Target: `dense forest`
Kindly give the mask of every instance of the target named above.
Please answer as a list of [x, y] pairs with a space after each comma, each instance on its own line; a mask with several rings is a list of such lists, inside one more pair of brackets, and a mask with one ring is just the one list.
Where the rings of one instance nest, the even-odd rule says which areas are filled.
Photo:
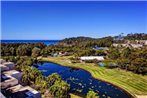
[[[147, 47], [145, 47], [141, 49], [137, 49], [123, 48], [120, 49], [116, 48], [110, 48], [108, 55], [108, 58], [115, 61], [117, 64], [117, 66], [112, 66], [115, 68], [120, 68], [126, 70], [132, 71], [132, 72], [140, 74], [145, 74], [143, 75], [147, 74]], [[111, 66], [106, 66], [109, 67], [113, 67]]]
[[[117, 41], [113, 39], [115, 38], [110, 36], [109, 37], [99, 38], [98, 39], [86, 37], [81, 37], [67, 38], [63, 40], [62, 40], [56, 45], [51, 45], [47, 46], [43, 43], [1, 43], [1, 58], [3, 58], [7, 61], [11, 61], [15, 63], [16, 65], [16, 69], [22, 71], [23, 73], [23, 78], [22, 80], [25, 84], [30, 85], [43, 93], [45, 97], [54, 96], [58, 98], [65, 98], [69, 97], [68, 92], [71, 86], [64, 81], [63, 81], [60, 76], [56, 73], [53, 74], [47, 77], [44, 77], [41, 73], [41, 72], [36, 69], [31, 67], [34, 63], [37, 63], [37, 59], [35, 59], [39, 56], [47, 57], [48, 56], [53, 56], [53, 54], [59, 54], [60, 52], [64, 53], [68, 53], [64, 56], [72, 56], [71, 61], [73, 63], [79, 62], [79, 57], [82, 56], [104, 56], [105, 58], [104, 62], [108, 62], [106, 66], [104, 67], [109, 68], [119, 68], [125, 70], [134, 72], [134, 73], [146, 75], [147, 73], [147, 45], [142, 48], [137, 49], [133, 48], [117, 47], [117, 48], [112, 46], [112, 44]], [[138, 34], [128, 34], [127, 36], [123, 37], [124, 39], [123, 40], [143, 40], [147, 39], [147, 34], [142, 33], [140, 34], [136, 33]], [[94, 91], [89, 91], [86, 96], [86, 98], [90, 98], [97, 95]], [[105, 50], [100, 50], [92, 49], [96, 46], [101, 47], [106, 47], [109, 49]], [[94, 60], [92, 61], [88, 61], [84, 63], [94, 63], [98, 65], [99, 61]], [[112, 65], [108, 63], [110, 62], [108, 61], [115, 62], [117, 66], [110, 66]], [[120, 41], [123, 42], [122, 40]]]
[[[71, 46], [86, 47], [94, 46], [96, 45], [100, 47], [109, 47], [115, 42], [125, 42], [125, 40], [147, 40], [147, 34], [143, 33], [129, 33], [131, 34], [126, 34], [128, 35], [124, 36], [121, 34], [117, 36], [112, 37], [112, 36], [105, 37], [101, 38], [97, 38], [83, 37], [78, 37], [66, 38], [62, 40], [58, 43], [58, 45], [67, 46]], [[118, 40], [115, 40], [116, 39]]]
[[77, 37], [67, 38], [62, 40], [57, 44], [64, 46], [71, 46], [84, 47], [88, 47], [98, 45], [96, 46], [104, 47], [108, 47], [112, 45], [113, 41], [113, 37], [109, 36], [110, 37], [98, 38], [100, 39], [85, 37]]
[[[146, 74], [147, 72], [147, 46], [137, 49], [133, 48], [126, 48], [124, 47], [116, 48], [111, 45], [115, 42], [114, 37], [112, 37], [108, 36], [110, 37], [98, 38], [98, 39], [87, 37], [79, 37], [67, 38], [63, 40], [62, 40], [56, 45], [51, 45], [47, 46], [43, 43], [2, 43], [1, 46], [1, 56], [30, 56], [34, 58], [38, 57], [39, 56], [52, 56], [55, 54], [64, 53], [66, 52], [67, 54], [65, 55], [70, 55], [75, 57], [76, 60], [78, 60], [78, 57], [83, 56], [103, 56], [107, 59], [105, 60], [114, 60], [118, 65], [118, 67], [127, 70], [132, 71], [136, 73]], [[147, 35], [147, 34], [143, 33], [137, 33], [133, 34], [127, 34], [129, 35], [122, 37], [125, 39], [130, 40], [134, 39], [132, 40], [146, 39]], [[106, 47], [109, 49], [107, 50], [100, 50], [92, 49], [96, 46], [101, 47]]]
[[147, 34], [143, 33], [133, 33], [135, 34], [131, 33], [130, 34], [126, 34], [128, 35], [124, 37], [124, 39], [129, 40], [147, 40]]
[[46, 47], [46, 45], [42, 43], [2, 43], [1, 46], [1, 56], [31, 56], [32, 54], [33, 51], [34, 53], [37, 49], [41, 49], [40, 50]]

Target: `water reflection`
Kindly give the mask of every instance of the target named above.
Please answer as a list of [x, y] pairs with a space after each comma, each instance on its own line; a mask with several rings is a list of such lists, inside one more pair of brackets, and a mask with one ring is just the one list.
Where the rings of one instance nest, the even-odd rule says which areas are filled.
[[90, 89], [91, 89], [98, 93], [100, 96], [100, 98], [105, 98], [109, 97], [114, 98], [130, 98], [130, 96], [128, 96], [125, 92], [124, 93], [121, 89], [117, 88], [110, 84], [97, 80], [92, 77], [91, 77], [90, 73], [87, 72], [83, 70], [79, 69], [72, 68], [61, 66], [57, 64], [45, 62], [43, 63], [38, 63], [38, 69], [41, 70], [43, 75], [46, 76], [47, 76], [55, 72], [57, 72], [62, 78], [63, 79], [69, 83], [71, 87], [70, 92], [75, 93], [84, 94], [85, 96]]

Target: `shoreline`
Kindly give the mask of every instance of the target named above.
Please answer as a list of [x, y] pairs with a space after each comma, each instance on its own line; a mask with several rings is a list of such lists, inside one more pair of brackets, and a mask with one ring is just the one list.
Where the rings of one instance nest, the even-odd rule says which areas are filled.
[[60, 64], [59, 63], [47, 60], [42, 60], [42, 58], [38, 59], [41, 61], [48, 62], [60, 65], [61, 66], [68, 67], [72, 68], [81, 69], [87, 72], [91, 75], [91, 77], [99, 81], [100, 81], [113, 85], [113, 86], [118, 88], [124, 92], [131, 98], [138, 98], [140, 97], [137, 97], [141, 95], [137, 95], [130, 92], [125, 89], [118, 86], [113, 83], [110, 82], [105, 80], [99, 79], [94, 77], [91, 72], [87, 71], [87, 70], [82, 68], [78, 68], [73, 66], [68, 65], [68, 66]]

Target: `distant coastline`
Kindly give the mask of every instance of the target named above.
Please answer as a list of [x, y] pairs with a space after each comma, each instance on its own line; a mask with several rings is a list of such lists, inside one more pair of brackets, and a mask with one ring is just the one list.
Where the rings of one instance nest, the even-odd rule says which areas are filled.
[[47, 45], [55, 44], [59, 42], [61, 40], [1, 40], [1, 43], [39, 43], [39, 42], [43, 43]]

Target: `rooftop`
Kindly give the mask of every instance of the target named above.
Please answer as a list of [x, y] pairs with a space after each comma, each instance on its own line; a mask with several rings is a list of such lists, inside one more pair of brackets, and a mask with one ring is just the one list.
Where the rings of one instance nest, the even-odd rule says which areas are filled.
[[6, 62], [5, 60], [1, 59], [0, 60], [0, 64], [2, 64]]
[[6, 71], [2, 73], [8, 75], [9, 75], [21, 73], [19, 71], [13, 70], [9, 70], [11, 71]]
[[12, 62], [7, 62], [3, 63], [4, 65], [9, 64], [15, 64]]
[[19, 97], [26, 96], [33, 96], [35, 98], [41, 98], [41, 96], [40, 92], [37, 91], [29, 86], [23, 86], [19, 84], [18, 85], [11, 87], [6, 90], [8, 90], [12, 92], [14, 96], [18, 96], [19, 94]]
[[9, 87], [14, 86], [18, 84], [18, 80], [15, 78], [9, 75], [3, 75], [2, 73], [1, 80], [2, 80], [0, 84], [2, 89], [8, 88]]
[[91, 60], [95, 59], [100, 60], [104, 60], [104, 57], [102, 56], [83, 56], [79, 58], [82, 60]]
[[3, 72], [4, 71], [8, 71], [9, 69], [10, 68], [4, 65], [0, 64], [1, 71]]

